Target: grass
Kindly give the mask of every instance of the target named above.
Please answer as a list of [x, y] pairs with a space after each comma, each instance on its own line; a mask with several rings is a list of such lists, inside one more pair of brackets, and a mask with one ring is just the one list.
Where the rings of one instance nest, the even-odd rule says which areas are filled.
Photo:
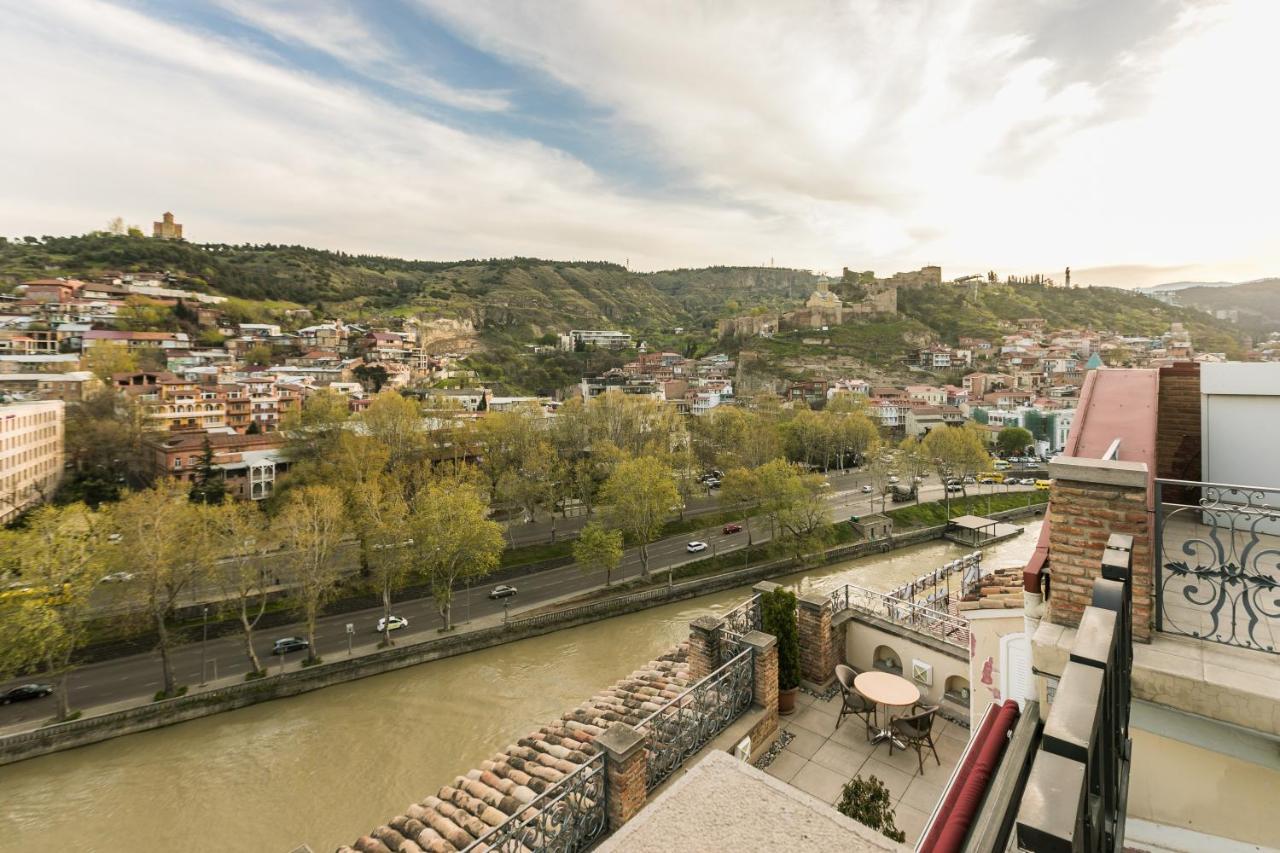
[[[953, 498], [950, 502], [951, 518], [967, 514], [984, 515], [989, 512], [998, 512], [1031, 505], [1042, 504], [1048, 502], [1049, 492], [1041, 490], [990, 495], [989, 502], [986, 495], [974, 495], [967, 498]], [[948, 520], [946, 501], [934, 501], [890, 510], [884, 513], [894, 521], [894, 531], [899, 531], [943, 524]]]

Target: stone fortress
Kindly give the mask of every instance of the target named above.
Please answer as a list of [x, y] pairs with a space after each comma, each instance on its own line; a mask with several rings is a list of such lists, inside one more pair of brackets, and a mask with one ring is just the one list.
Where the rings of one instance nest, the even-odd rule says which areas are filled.
[[930, 285], [940, 285], [942, 281], [941, 267], [927, 266], [915, 271], [896, 273], [888, 278], [877, 278], [871, 271], [855, 272], [845, 268], [840, 279], [834, 282], [828, 277], [819, 278], [817, 288], [808, 298], [804, 307], [784, 313], [768, 312], [727, 318], [718, 321], [719, 338], [770, 336], [780, 331], [819, 329], [842, 324], [852, 319], [897, 314], [897, 293], [899, 288], [918, 288]]

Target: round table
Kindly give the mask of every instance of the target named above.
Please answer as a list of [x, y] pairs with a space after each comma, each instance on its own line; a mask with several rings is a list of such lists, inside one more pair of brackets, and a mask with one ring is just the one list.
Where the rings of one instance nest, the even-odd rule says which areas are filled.
[[912, 682], [896, 674], [880, 671], [869, 671], [857, 675], [854, 680], [854, 687], [858, 692], [878, 706], [885, 706], [886, 723], [871, 740], [874, 745], [891, 738], [891, 731], [888, 726], [888, 707], [900, 707], [913, 705], [920, 700], [920, 691]]

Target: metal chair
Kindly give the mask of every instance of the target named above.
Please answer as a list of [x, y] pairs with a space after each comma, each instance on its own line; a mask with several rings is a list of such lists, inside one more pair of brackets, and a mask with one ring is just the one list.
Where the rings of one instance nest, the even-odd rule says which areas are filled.
[[941, 763], [932, 738], [932, 729], [938, 706], [925, 706], [924, 709], [914, 714], [891, 718], [890, 727], [892, 735], [889, 739], [891, 756], [895, 740], [901, 739], [906, 747], [916, 749], [920, 772], [923, 776], [923, 749], [927, 746], [933, 753], [939, 767]]
[[836, 666], [835, 670], [842, 696], [842, 705], [837, 721], [836, 728], [837, 730], [846, 715], [851, 715], [862, 719], [866, 728], [868, 740], [876, 730], [873, 721], [875, 706], [854, 688], [855, 670], [845, 665], [841, 664]]

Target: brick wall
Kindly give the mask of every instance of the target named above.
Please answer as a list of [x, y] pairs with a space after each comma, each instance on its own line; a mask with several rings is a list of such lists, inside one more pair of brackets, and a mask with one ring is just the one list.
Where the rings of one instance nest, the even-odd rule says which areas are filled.
[[1200, 456], [1201, 450], [1201, 421], [1200, 364], [1188, 362], [1161, 368], [1159, 372], [1157, 446], [1157, 477], [1174, 479], [1201, 480]]
[[1084, 607], [1091, 601], [1093, 581], [1101, 576], [1101, 559], [1108, 537], [1113, 533], [1125, 533], [1134, 536], [1133, 563], [1133, 626], [1135, 640], [1149, 643], [1152, 620], [1151, 522], [1147, 507], [1147, 486], [1112, 484], [1062, 478], [1060, 474], [1054, 478], [1049, 513], [1050, 526], [1049, 563], [1052, 581], [1048, 610], [1049, 621], [1071, 627], [1078, 626]]
[[711, 674], [719, 665], [719, 632], [724, 620], [711, 616], [703, 616], [690, 622], [688, 661], [688, 676], [691, 684]]

